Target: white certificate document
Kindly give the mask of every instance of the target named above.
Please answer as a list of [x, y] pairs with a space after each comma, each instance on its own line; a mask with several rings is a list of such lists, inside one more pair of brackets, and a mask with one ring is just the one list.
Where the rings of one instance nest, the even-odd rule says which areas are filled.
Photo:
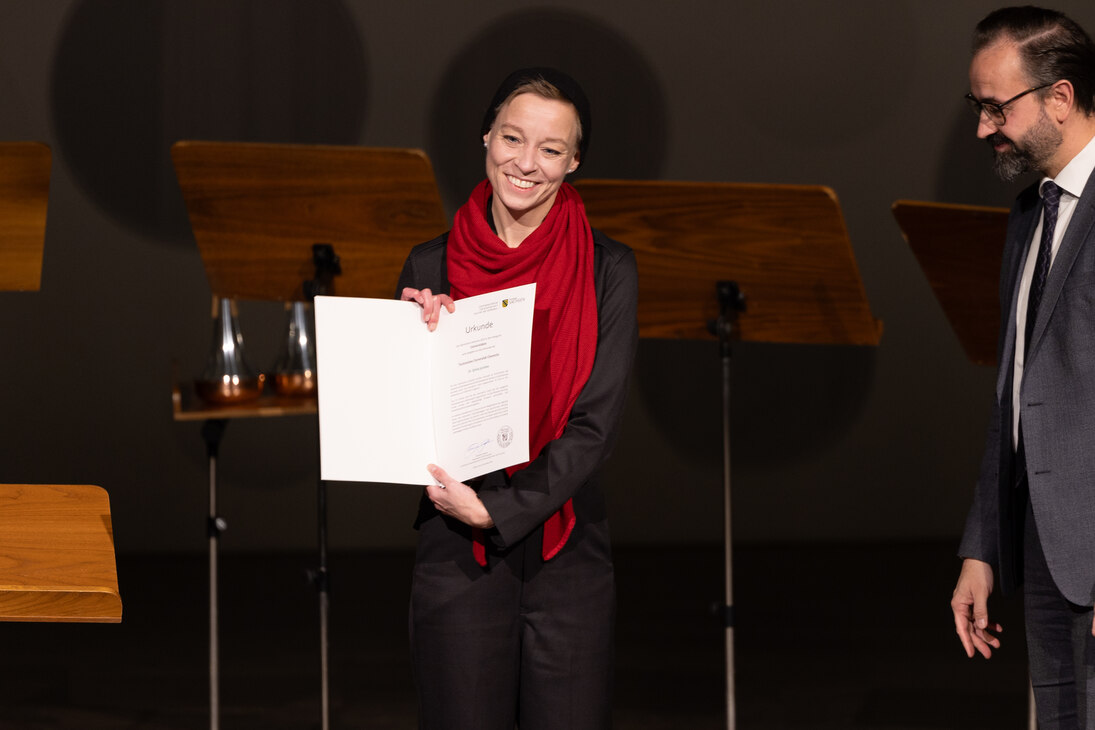
[[392, 300], [320, 296], [315, 303], [321, 479], [327, 480], [401, 483], [420, 485], [434, 482], [425, 467], [431, 463], [439, 465], [460, 482], [528, 460], [529, 371], [535, 283], [459, 300], [452, 315], [443, 309], [435, 332], [428, 332], [417, 303]]

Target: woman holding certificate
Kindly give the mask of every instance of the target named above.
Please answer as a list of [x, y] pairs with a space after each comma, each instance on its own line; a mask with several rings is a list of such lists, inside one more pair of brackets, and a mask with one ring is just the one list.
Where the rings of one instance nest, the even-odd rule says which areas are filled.
[[521, 69], [503, 81], [486, 113], [482, 130], [487, 175], [456, 214], [451, 232], [411, 250], [399, 281], [398, 297], [420, 303], [425, 324], [435, 329], [442, 306], [452, 312], [462, 298], [529, 283], [536, 283], [529, 412], [529, 462], [463, 484], [451, 478], [439, 464], [427, 467], [438, 484], [426, 487], [416, 525], [420, 532], [411, 599], [411, 642], [422, 729], [533, 730], [610, 728], [615, 592], [605, 501], [596, 477], [615, 440], [627, 393], [627, 380], [637, 343], [635, 258], [629, 248], [590, 228], [580, 197], [565, 180], [584, 160], [592, 131], [589, 104], [577, 82], [555, 69]]

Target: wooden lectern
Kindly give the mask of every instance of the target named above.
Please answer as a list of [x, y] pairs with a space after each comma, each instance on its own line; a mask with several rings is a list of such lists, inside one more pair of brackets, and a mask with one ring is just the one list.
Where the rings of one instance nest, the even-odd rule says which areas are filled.
[[969, 360], [978, 365], [995, 365], [1000, 314], [999, 299], [999, 279], [1003, 247], [1006, 239], [1008, 209], [1001, 208], [898, 200], [892, 206], [893, 214]]
[[[108, 494], [97, 486], [0, 484], [0, 621], [119, 623], [123, 614], [119, 597]], [[38, 291], [41, 281], [51, 164], [51, 148], [39, 142], [4, 142], [0, 144], [0, 291]]]
[[730, 462], [730, 340], [735, 339], [758, 342], [878, 345], [882, 325], [871, 314], [835, 193], [825, 187], [716, 183], [592, 180], [577, 183], [592, 225], [634, 248], [639, 272], [639, 335], [654, 338], [703, 339], [719, 337], [723, 369], [725, 607], [727, 727], [736, 727], [733, 657], [733, 615]]
[[44, 246], [51, 164], [51, 149], [44, 144], [36, 142], [1, 142], [0, 147], [0, 291], [37, 291], [40, 286]]
[[119, 623], [122, 617], [122, 605], [118, 589], [109, 501], [106, 491], [97, 486], [0, 484], [0, 621]]
[[[331, 244], [342, 268], [328, 293], [361, 297], [392, 298], [405, 257], [413, 245], [432, 239], [448, 226], [430, 162], [422, 151], [401, 149], [183, 141], [173, 145], [172, 156], [193, 231], [214, 296], [266, 300], [302, 300], [305, 295], [303, 284], [316, 274], [313, 244]], [[191, 387], [178, 386], [173, 395], [175, 420], [202, 420], [209, 461], [210, 619], [210, 668], [211, 728], [219, 727], [216, 546], [224, 524], [216, 512], [216, 456], [227, 419], [316, 414], [316, 397], [289, 397], [264, 394], [255, 402], [217, 406], [197, 400]], [[327, 631], [326, 484], [318, 480], [319, 562], [316, 579], [320, 605], [321, 695], [322, 729], [329, 728]]]

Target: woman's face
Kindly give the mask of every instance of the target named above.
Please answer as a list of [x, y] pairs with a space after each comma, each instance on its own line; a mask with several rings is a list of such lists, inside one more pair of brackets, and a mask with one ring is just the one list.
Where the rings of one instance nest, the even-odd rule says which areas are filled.
[[573, 105], [565, 101], [548, 99], [533, 93], [524, 93], [513, 98], [499, 111], [491, 129], [484, 137], [487, 148], [486, 173], [493, 189], [496, 224], [501, 228], [507, 222], [497, 220], [498, 214], [509, 215], [513, 221], [532, 227], [538, 226], [546, 216], [566, 175], [578, 167], [578, 117]]

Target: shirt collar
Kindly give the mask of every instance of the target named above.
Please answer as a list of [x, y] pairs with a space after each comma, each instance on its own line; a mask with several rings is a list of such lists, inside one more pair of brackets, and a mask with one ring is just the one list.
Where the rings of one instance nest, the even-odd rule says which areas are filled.
[[1065, 166], [1055, 178], [1044, 177], [1039, 185], [1039, 190], [1046, 180], [1052, 180], [1066, 193], [1074, 197], [1079, 198], [1088, 180], [1095, 168], [1095, 137], [1093, 137], [1077, 155]]

